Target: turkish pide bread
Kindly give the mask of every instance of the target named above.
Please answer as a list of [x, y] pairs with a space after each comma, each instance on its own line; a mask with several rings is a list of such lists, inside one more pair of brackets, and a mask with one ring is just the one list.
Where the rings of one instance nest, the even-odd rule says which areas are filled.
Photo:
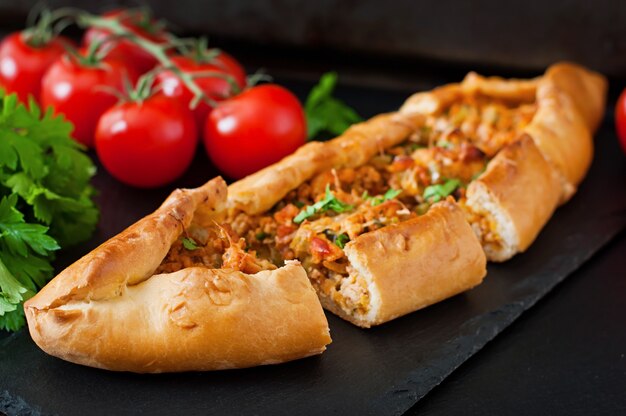
[[281, 161], [226, 187], [219, 178], [195, 190], [176, 190], [161, 208], [69, 267], [24, 306], [33, 340], [49, 353], [74, 362], [108, 369], [147, 372], [223, 369], [281, 362], [322, 352], [331, 339], [321, 306], [362, 328], [378, 325], [476, 287], [485, 277], [487, 260], [504, 261], [529, 248], [558, 205], [569, 200], [585, 175], [593, 155], [592, 136], [604, 112], [606, 81], [602, 76], [574, 64], [562, 63], [550, 67], [543, 76], [527, 80], [485, 77], [470, 72], [463, 81], [412, 95], [400, 109], [354, 125], [333, 141], [308, 143]]
[[[47, 353], [75, 363], [112, 370], [148, 373], [226, 369], [278, 363], [321, 353], [331, 341], [326, 318], [302, 266], [296, 261], [290, 261], [278, 268], [255, 257], [253, 252], [245, 252], [227, 229], [217, 224], [226, 199], [227, 187], [220, 177], [199, 188], [174, 191], [159, 209], [95, 249], [62, 272], [39, 293], [25, 303], [24, 307], [32, 339]], [[205, 244], [201, 247], [185, 249], [185, 245]], [[180, 251], [189, 251], [191, 256], [181, 256]]]
[[559, 204], [570, 198], [587, 171], [592, 155], [592, 135], [604, 111], [606, 81], [602, 76], [574, 64], [562, 63], [551, 66], [544, 75], [530, 80], [484, 77], [471, 72], [463, 81], [412, 95], [397, 112], [383, 114], [349, 128], [342, 136], [325, 143], [310, 143], [278, 163], [229, 186], [229, 221], [237, 234], [245, 237], [257, 251], [275, 263], [284, 259], [300, 259], [325, 308], [362, 327], [377, 325], [476, 286], [485, 275], [485, 259], [503, 261], [528, 248]]

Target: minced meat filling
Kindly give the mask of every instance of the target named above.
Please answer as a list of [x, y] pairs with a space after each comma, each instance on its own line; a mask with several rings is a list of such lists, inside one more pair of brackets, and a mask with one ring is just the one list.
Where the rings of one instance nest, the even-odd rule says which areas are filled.
[[268, 261], [257, 257], [253, 250], [248, 250], [245, 239], [239, 237], [228, 224], [218, 225], [207, 228], [191, 228], [173, 244], [165, 258], [154, 273], [171, 273], [189, 267], [204, 267], [216, 269], [220, 268], [236, 270], [251, 274], [264, 270], [276, 269], [275, 265]]
[[464, 205], [466, 185], [483, 172], [491, 158], [506, 144], [512, 142], [532, 119], [537, 107], [532, 103], [514, 104], [475, 95], [453, 104], [443, 114], [427, 117], [424, 124], [401, 144], [382, 151], [363, 166], [328, 170], [319, 174], [290, 192], [267, 213], [260, 215], [249, 215], [242, 212], [234, 213], [228, 221], [231, 227], [219, 226], [192, 236], [198, 240], [198, 247], [190, 251], [178, 240], [158, 270], [165, 272], [195, 265], [236, 269], [251, 272], [283, 265], [284, 260], [299, 259], [307, 270], [314, 285], [346, 309], [367, 311], [369, 296], [363, 280], [351, 278], [343, 247], [361, 234], [413, 218], [426, 212], [432, 203], [451, 196]]

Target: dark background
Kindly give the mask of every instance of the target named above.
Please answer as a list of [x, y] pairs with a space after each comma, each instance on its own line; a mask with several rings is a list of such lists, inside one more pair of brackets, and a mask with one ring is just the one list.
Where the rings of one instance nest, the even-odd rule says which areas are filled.
[[[541, 71], [556, 60], [572, 60], [616, 78], [626, 78], [626, 2], [618, 0], [556, 0], [504, 1], [474, 0], [470, 1], [438, 0], [414, 1], [408, 0], [193, 0], [115, 1], [68, 1], [48, 0], [50, 7], [79, 6], [92, 11], [100, 11], [123, 5], [148, 4], [159, 17], [166, 17], [179, 32], [209, 34], [222, 46], [226, 43], [254, 49], [267, 46], [280, 47], [280, 54], [302, 59], [302, 49], [328, 59], [327, 53], [341, 55], [348, 61], [361, 55], [388, 59], [388, 67], [404, 66], [412, 69], [429, 62], [477, 68], [504, 69], [527, 73]], [[0, 26], [4, 28], [21, 27], [28, 11], [36, 1], [0, 0]]]

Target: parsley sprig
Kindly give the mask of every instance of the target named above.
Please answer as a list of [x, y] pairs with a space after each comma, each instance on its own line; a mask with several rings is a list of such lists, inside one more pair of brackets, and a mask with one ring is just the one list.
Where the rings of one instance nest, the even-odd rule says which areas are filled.
[[382, 203], [395, 198], [402, 193], [402, 190], [396, 189], [389, 189], [384, 195], [380, 196], [376, 196], [374, 197], [370, 196], [366, 190], [362, 195], [362, 199], [370, 201], [371, 206], [376, 206], [382, 204]]
[[182, 240], [182, 244], [185, 249], [192, 251], [198, 249], [198, 246], [196, 242], [193, 238], [189, 237], [184, 237]]
[[0, 307], [0, 329], [16, 330], [24, 325], [22, 302], [37, 292], [53, 274], [51, 262], [57, 249], [86, 240], [93, 233], [98, 217], [98, 211], [91, 198], [95, 191], [88, 183], [95, 172], [95, 166], [84, 152], [84, 148], [70, 137], [72, 125], [60, 117], [54, 116], [50, 110], [43, 115], [37, 105], [31, 101], [27, 107], [19, 103], [15, 95], [6, 96], [0, 90]]
[[16, 207], [18, 199], [17, 195], [13, 194], [0, 200], [0, 286], [2, 290], [0, 294], [0, 319], [0, 327], [7, 329], [14, 329], [19, 326], [20, 316], [18, 309], [21, 302], [34, 295], [38, 288], [44, 285], [47, 278], [52, 271], [48, 258], [52, 252], [60, 248], [56, 241], [51, 237], [47, 235], [48, 228], [40, 224], [26, 223], [24, 216]]
[[344, 245], [350, 241], [350, 240], [349, 236], [345, 233], [344, 233], [337, 235], [334, 241], [333, 241], [335, 245], [342, 249], [346, 246]]
[[325, 197], [321, 200], [312, 205], [306, 206], [293, 220], [294, 223], [298, 224], [302, 222], [306, 219], [316, 214], [330, 210], [340, 213], [354, 209], [354, 206], [343, 202], [336, 198], [336, 197], [330, 190], [330, 186], [327, 184], [325, 191]]
[[304, 106], [307, 122], [307, 133], [309, 140], [316, 138], [321, 134], [326, 133], [335, 136], [342, 134], [345, 130], [353, 124], [363, 119], [350, 107], [340, 100], [332, 96], [334, 90], [337, 82], [338, 74], [334, 72], [330, 72], [323, 75], [317, 85], [313, 87], [306, 101]]
[[445, 183], [441, 184], [432, 185], [425, 188], [423, 196], [425, 200], [433, 203], [441, 200], [445, 198], [451, 194], [461, 185], [461, 181], [457, 179], [448, 179]]

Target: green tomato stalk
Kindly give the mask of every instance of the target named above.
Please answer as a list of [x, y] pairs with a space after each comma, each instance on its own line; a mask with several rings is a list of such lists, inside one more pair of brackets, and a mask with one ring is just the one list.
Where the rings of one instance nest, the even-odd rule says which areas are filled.
[[203, 91], [194, 80], [194, 76], [180, 70], [172, 61], [166, 52], [168, 47], [154, 42], [148, 39], [143, 38], [130, 31], [117, 19], [97, 16], [84, 12], [79, 12], [77, 16], [77, 22], [80, 27], [93, 27], [103, 29], [108, 31], [114, 36], [121, 38], [127, 39], [134, 43], [149, 53], [153, 55], [164, 68], [173, 72], [178, 76], [186, 87], [193, 93], [194, 97], [190, 104], [192, 109], [196, 108], [202, 100], [215, 107], [215, 102], [205, 95]]

